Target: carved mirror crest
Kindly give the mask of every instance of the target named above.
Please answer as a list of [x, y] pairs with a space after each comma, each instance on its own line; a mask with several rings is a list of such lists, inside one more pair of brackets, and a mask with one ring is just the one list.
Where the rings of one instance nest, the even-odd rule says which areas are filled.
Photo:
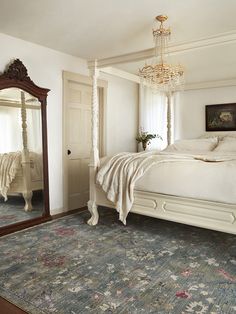
[[14, 60], [0, 77], [0, 235], [12, 232], [50, 219], [49, 204], [48, 171], [47, 141], [46, 104], [47, 96], [49, 89], [41, 88], [34, 84], [29, 76], [26, 68], [20, 59]]

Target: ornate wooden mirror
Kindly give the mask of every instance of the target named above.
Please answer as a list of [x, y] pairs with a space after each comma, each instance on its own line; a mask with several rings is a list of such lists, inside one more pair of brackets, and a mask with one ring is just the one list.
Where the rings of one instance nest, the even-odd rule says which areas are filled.
[[50, 219], [49, 202], [48, 169], [47, 144], [47, 131], [46, 102], [49, 89], [41, 88], [34, 84], [28, 75], [27, 70], [23, 63], [18, 58], [13, 62], [0, 77], [0, 235], [6, 234], [18, 230], [46, 221]]

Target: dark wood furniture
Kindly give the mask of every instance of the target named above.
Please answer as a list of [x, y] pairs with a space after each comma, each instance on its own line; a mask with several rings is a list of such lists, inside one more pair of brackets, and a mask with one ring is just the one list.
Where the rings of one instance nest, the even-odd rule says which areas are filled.
[[44, 204], [43, 213], [41, 217], [34, 218], [16, 223], [11, 224], [7, 226], [0, 227], [0, 236], [26, 228], [47, 221], [51, 219], [49, 205], [49, 194], [48, 171], [48, 160], [47, 137], [47, 114], [46, 110], [47, 100], [47, 96], [49, 89], [39, 87], [34, 83], [28, 75], [27, 69], [24, 65], [19, 59], [15, 59], [8, 67], [2, 75], [0, 75], [0, 90], [14, 87], [24, 91], [36, 97], [41, 104], [42, 135], [43, 161], [43, 178], [44, 190], [43, 194]]

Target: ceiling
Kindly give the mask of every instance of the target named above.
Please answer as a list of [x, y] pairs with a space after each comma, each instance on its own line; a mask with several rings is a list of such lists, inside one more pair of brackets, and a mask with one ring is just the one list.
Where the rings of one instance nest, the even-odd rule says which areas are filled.
[[236, 7], [236, 0], [230, 0], [145, 0], [42, 0], [38, 1], [30, 0], [0, 0], [0, 32], [80, 57], [87, 59], [96, 58], [103, 58], [149, 48], [153, 45], [151, 30], [155, 16], [159, 14], [167, 14], [169, 18], [169, 24], [173, 30], [172, 41], [177, 42], [188, 41], [228, 31], [236, 30], [236, 21], [235, 17]]
[[[153, 46], [152, 33], [153, 22], [156, 15], [166, 13], [169, 17], [167, 24], [171, 26], [172, 32], [171, 44], [175, 44], [192, 41], [226, 32], [236, 31], [236, 21], [235, 17], [236, 7], [236, 0], [230, 0], [119, 0], [42, 0], [38, 1], [28, 0], [0, 0], [0, 32], [86, 59], [104, 58], [150, 48]], [[207, 79], [221, 79], [226, 76], [236, 78], [235, 64], [236, 46], [231, 44], [224, 47], [206, 49], [177, 55], [173, 57], [174, 61], [179, 61], [185, 65], [187, 72], [196, 75], [189, 81], [198, 81], [203, 70]], [[124, 65], [120, 68], [136, 73], [138, 64], [133, 63], [132, 65]], [[209, 74], [208, 68], [214, 63], [213, 69], [216, 73]], [[215, 67], [220, 63], [219, 70]]]

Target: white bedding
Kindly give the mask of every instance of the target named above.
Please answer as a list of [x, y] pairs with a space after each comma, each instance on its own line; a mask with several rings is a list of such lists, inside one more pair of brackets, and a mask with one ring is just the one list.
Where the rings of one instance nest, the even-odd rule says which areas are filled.
[[205, 162], [201, 160], [195, 160], [195, 162], [188, 160], [169, 163], [165, 163], [153, 165], [152, 168], [147, 171], [144, 176], [137, 181], [135, 185], [135, 189], [145, 191], [176, 196], [185, 197], [231, 204], [236, 204], [236, 154], [209, 152], [208, 154], [202, 155], [203, 158], [216, 159], [230, 159], [223, 162]]
[[[43, 169], [42, 158], [42, 154], [39, 154], [34, 152], [30, 152], [30, 156], [29, 154], [30, 160], [30, 167], [31, 181], [41, 181], [43, 178]], [[23, 170], [21, 166], [22, 157], [20, 152], [20, 164], [17, 170], [15, 177], [18, 178], [23, 176]], [[14, 182], [14, 181], [15, 180], [11, 181]]]
[[[0, 154], [0, 193], [4, 198], [5, 202], [7, 199], [7, 195], [8, 191], [17, 178], [21, 178], [23, 176], [23, 172], [21, 164], [22, 160], [22, 152], [18, 151], [19, 152], [15, 152]], [[31, 181], [41, 181], [43, 176], [42, 159], [42, 155], [34, 152], [30, 152], [30, 165]]]
[[7, 200], [7, 192], [12, 182], [16, 176], [18, 170], [20, 166], [21, 158], [21, 153], [19, 152], [11, 152], [13, 153], [4, 154], [0, 154], [0, 195], [2, 195], [3, 196], [5, 201]]
[[205, 154], [189, 153], [180, 152], [176, 153], [165, 152], [161, 153], [152, 152], [135, 154], [127, 153], [121, 153], [103, 162], [97, 174], [97, 181], [106, 193], [108, 199], [114, 203], [119, 214], [119, 219], [125, 223], [127, 215], [132, 206], [134, 198], [133, 193], [134, 189], [146, 191], [208, 200], [236, 204], [236, 189], [235, 185], [236, 171], [236, 155], [228, 153], [224, 154], [210, 152]]

